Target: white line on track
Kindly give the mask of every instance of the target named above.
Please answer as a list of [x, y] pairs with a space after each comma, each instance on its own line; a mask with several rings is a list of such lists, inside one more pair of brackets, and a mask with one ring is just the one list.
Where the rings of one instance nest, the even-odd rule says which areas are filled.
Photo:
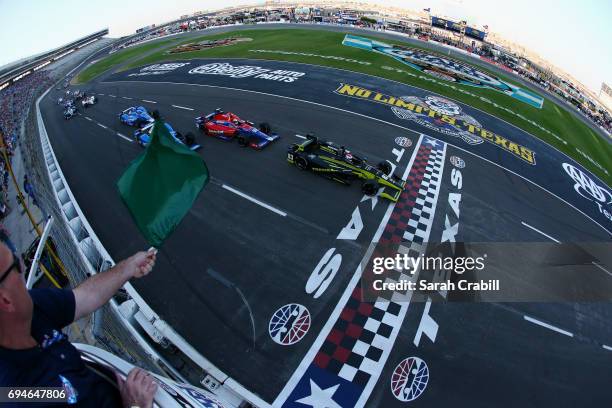
[[129, 138], [126, 136], [118, 132], [115, 134], [120, 137], [128, 141], [129, 142], [133, 143], [134, 141], [134, 140]]
[[97, 123], [97, 125], [105, 129], [107, 129], [107, 126], [103, 125], [104, 124]]
[[[324, 107], [335, 110], [366, 118], [393, 126], [419, 135], [421, 133], [400, 125], [367, 115], [340, 108], [333, 106], [297, 98], [256, 91], [237, 88], [213, 85], [166, 81], [116, 81], [119, 82], [127, 82], [143, 84], [149, 83], [156, 84], [167, 84], [205, 87], [230, 90], [276, 97]], [[515, 172], [491, 160], [485, 158], [473, 152], [466, 149], [445, 141], [448, 145], [454, 148], [485, 161], [490, 164], [500, 168], [536, 186], [567, 205], [587, 218], [600, 227], [609, 234], [612, 235], [612, 232], [581, 210], [556, 194], [526, 177]], [[503, 120], [496, 117], [499, 120]]]
[[158, 102], [150, 100], [142, 99], [143, 102], [152, 103], [152, 104], [156, 104]]
[[109, 94], [108, 96], [111, 97], [116, 98], [116, 96], [114, 95]]
[[84, 116], [86, 120], [91, 121], [93, 120], [89, 117], [87, 116], [86, 116]]
[[531, 229], [536, 232], [540, 234], [557, 243], [560, 243], [560, 241], [542, 231], [528, 224], [523, 221], [521, 221], [521, 224], [526, 227]]
[[102, 93], [98, 93], [99, 96], [104, 96], [104, 94]]
[[122, 96], [123, 99], [131, 100], [134, 98]]
[[[557, 243], [560, 243], [560, 241], [551, 236], [536, 228], [528, 224], [521, 220], [521, 224], [544, 236]], [[591, 263], [598, 268], [607, 274], [611, 276], [612, 276], [612, 272], [609, 271], [599, 264], [593, 261]]]
[[612, 347], [610, 346], [608, 346], [604, 344], [605, 345], [602, 345], [603, 348], [607, 350], [612, 351]]
[[173, 107], [186, 110], [192, 111], [195, 109], [191, 108], [178, 105], [170, 105]]
[[612, 272], [609, 271], [600, 265], [593, 261], [592, 260], [592, 264], [609, 275], [612, 276]]
[[294, 136], [302, 139], [306, 139], [306, 137], [298, 134], [294, 134], [296, 135]]
[[524, 319], [527, 321], [554, 331], [567, 336], [572, 337], [574, 336], [573, 333], [567, 331], [546, 323], [538, 320], [526, 315], [524, 315]]
[[273, 207], [254, 198], [223, 183], [222, 188], [227, 190], [246, 199], [267, 209], [281, 216], [286, 217], [287, 213]]

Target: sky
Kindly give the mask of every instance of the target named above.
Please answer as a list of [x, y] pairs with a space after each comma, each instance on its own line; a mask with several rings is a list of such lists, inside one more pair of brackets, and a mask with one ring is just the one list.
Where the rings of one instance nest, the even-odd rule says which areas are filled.
[[[361, 0], [367, 3], [390, 5], [418, 10], [431, 7], [431, 13], [467, 20], [469, 24], [488, 25], [489, 29], [516, 43], [523, 45], [570, 74], [598, 94], [602, 81], [612, 85], [612, 0], [516, 0], [503, 2], [488, 0]], [[143, 1], [107, 0], [103, 1], [45, 0], [0, 0], [0, 66], [28, 56], [52, 49], [104, 28], [109, 28], [110, 36], [116, 37], [133, 33], [136, 29], [153, 23], [157, 24], [175, 19], [184, 14], [242, 4], [263, 5], [263, 0], [225, 0], [221, 2], [208, 0], [149, 0]]]

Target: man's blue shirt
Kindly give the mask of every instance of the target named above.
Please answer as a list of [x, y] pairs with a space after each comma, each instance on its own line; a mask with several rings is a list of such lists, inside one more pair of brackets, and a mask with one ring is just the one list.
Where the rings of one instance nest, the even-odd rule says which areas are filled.
[[[76, 406], [89, 407], [121, 407], [121, 400], [118, 390], [106, 380], [87, 367], [81, 359], [79, 352], [68, 340], [62, 329], [72, 323], [75, 315], [75, 299], [72, 290], [52, 289], [31, 289], [30, 293], [34, 305], [31, 329], [32, 336], [39, 344], [33, 348], [16, 350], [0, 347], [0, 386], [41, 387], [62, 387], [74, 395]], [[31, 406], [42, 406], [34, 404]]]

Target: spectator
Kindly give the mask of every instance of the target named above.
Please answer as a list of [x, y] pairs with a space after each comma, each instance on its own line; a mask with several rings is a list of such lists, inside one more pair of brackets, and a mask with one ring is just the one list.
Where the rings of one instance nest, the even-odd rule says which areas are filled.
[[4, 197], [0, 195], [0, 219], [1, 219], [5, 218], [9, 211], [9, 209], [5, 202]]
[[7, 191], [8, 191], [9, 172], [6, 168], [3, 167], [2, 172], [2, 185], [4, 190]]
[[148, 274], [155, 265], [156, 251], [139, 252], [116, 265], [110, 270], [94, 275], [72, 290], [56, 289], [26, 289], [23, 263], [8, 246], [6, 237], [0, 245], [0, 387], [14, 386], [33, 387], [64, 387], [81, 407], [115, 407], [120, 406], [150, 408], [158, 385], [149, 374], [137, 367], [132, 370], [125, 381], [117, 376], [118, 389], [107, 379], [87, 368], [76, 349], [62, 332], [62, 328], [102, 307], [126, 281], [132, 278], [140, 278]]
[[24, 175], [23, 188], [27, 195], [32, 199], [33, 203], [36, 207], [40, 207], [36, 199], [36, 197], [34, 187], [30, 181], [29, 180], [27, 175]]

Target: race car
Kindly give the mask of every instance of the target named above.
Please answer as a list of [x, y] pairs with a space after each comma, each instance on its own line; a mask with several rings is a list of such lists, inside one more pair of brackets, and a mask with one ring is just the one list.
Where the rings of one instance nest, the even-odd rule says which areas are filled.
[[125, 124], [130, 126], [141, 127], [149, 123], [153, 122], [153, 119], [145, 107], [141, 106], [136, 107], [131, 107], [126, 109], [119, 114], [119, 118], [121, 122]]
[[[164, 124], [173, 138], [178, 142], [187, 146], [191, 150], [197, 150], [202, 147], [195, 142], [195, 137], [193, 133], [189, 132], [183, 136], [180, 132], [175, 131], [169, 123], [164, 122]], [[134, 137], [137, 142], [140, 146], [145, 147], [149, 144], [150, 140], [150, 134], [153, 128], [154, 123], [152, 122], [139, 129], [134, 132]]]
[[392, 174], [392, 165], [388, 162], [382, 162], [375, 167], [367, 163], [366, 159], [356, 156], [343, 146], [338, 146], [331, 142], [322, 141], [311, 135], [307, 135], [305, 142], [292, 144], [288, 149], [287, 158], [288, 162], [293, 164], [301, 170], [308, 170], [349, 186], [354, 179], [362, 179], [362, 192], [370, 197], [377, 194], [396, 203], [404, 189], [406, 182], [397, 176]]
[[97, 103], [98, 101], [97, 97], [93, 95], [89, 96], [87, 96], [82, 99], [81, 102], [81, 103], [84, 108], [88, 108], [88, 107], [93, 105]]
[[249, 146], [256, 149], [261, 149], [274, 141], [278, 140], [280, 136], [271, 132], [270, 125], [266, 123], [261, 123], [259, 129], [251, 122], [241, 119], [236, 115], [230, 112], [224, 112], [220, 109], [216, 109], [214, 112], [204, 116], [197, 117], [195, 120], [197, 128], [201, 130], [207, 135], [219, 138], [223, 140], [230, 141], [236, 138], [240, 145], [244, 147]]
[[65, 121], [75, 116], [78, 112], [78, 110], [76, 106], [72, 103], [68, 103], [67, 105], [66, 103], [65, 109], [63, 113]]

